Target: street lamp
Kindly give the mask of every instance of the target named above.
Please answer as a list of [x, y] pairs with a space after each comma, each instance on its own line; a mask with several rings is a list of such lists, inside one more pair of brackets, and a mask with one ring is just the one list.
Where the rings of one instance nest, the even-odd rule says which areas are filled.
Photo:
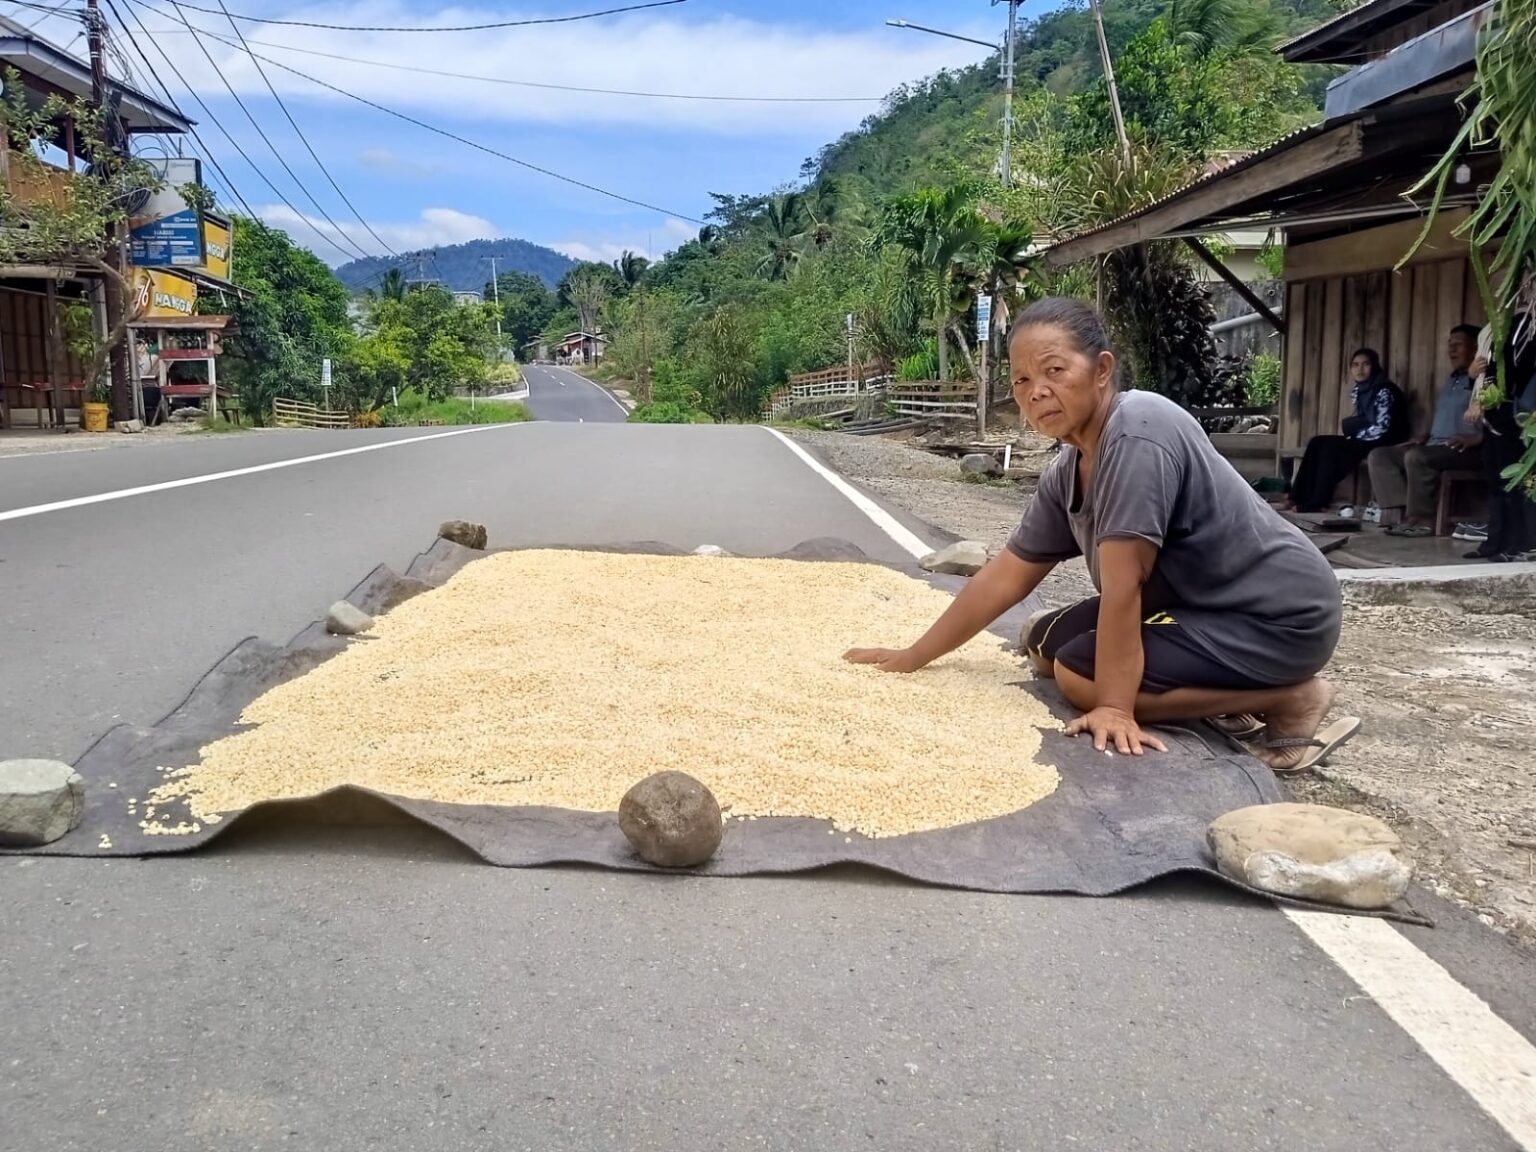
[[[1019, 0], [992, 0], [993, 4], [1006, 1], [1008, 8], [1008, 22], [1006, 38], [1002, 51], [1004, 57], [1001, 74], [1004, 84], [1003, 141], [1000, 174], [1003, 187], [1008, 188], [1011, 182], [1011, 148], [1012, 108], [1014, 84], [1014, 50], [1016, 17]], [[884, 22], [889, 26], [914, 30], [982, 46], [994, 51], [998, 50], [997, 44], [897, 19]]]
[[910, 29], [979, 45], [995, 52], [998, 48], [998, 44], [916, 24], [900, 19], [887, 19], [884, 24], [894, 27]]

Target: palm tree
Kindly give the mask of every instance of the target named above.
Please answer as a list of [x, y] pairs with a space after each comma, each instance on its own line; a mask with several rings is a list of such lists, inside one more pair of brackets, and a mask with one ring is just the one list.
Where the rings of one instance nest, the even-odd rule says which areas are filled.
[[633, 289], [639, 282], [650, 265], [650, 259], [626, 249], [620, 257], [614, 261], [614, 268], [618, 273], [627, 291]]
[[941, 380], [949, 377], [949, 342], [952, 337], [974, 370], [969, 342], [959, 321], [970, 309], [969, 271], [987, 246], [989, 223], [975, 208], [973, 188], [963, 184], [943, 188], [927, 188], [888, 200], [879, 231], [880, 240], [905, 252], [917, 281], [922, 306], [937, 337]]
[[858, 213], [858, 206], [853, 195], [844, 183], [837, 176], [825, 176], [809, 189], [802, 199], [803, 207], [812, 224], [810, 238], [817, 248], [825, 247], [836, 235], [855, 223]]
[[365, 292], [366, 297], [371, 300], [381, 300], [400, 301], [405, 298], [407, 287], [403, 271], [398, 266], [384, 271], [377, 289], [370, 288]]
[[797, 193], [788, 193], [769, 199], [765, 209], [764, 221], [770, 248], [759, 261], [756, 270], [758, 275], [769, 280], [786, 280], [800, 261], [806, 235], [800, 226], [801, 196]]

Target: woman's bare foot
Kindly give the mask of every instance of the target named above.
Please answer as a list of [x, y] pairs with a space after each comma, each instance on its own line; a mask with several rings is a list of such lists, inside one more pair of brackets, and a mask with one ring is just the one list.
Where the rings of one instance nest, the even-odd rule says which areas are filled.
[[[1297, 685], [1266, 713], [1265, 739], [1310, 739], [1316, 735], [1333, 702], [1334, 688], [1317, 677]], [[1276, 771], [1284, 771], [1300, 763], [1310, 750], [1305, 747], [1291, 747], [1267, 749], [1260, 745], [1254, 754]]]

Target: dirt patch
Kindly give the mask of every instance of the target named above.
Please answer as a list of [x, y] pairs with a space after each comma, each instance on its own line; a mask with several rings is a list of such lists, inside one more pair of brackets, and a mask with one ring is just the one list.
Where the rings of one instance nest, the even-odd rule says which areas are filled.
[[52, 429], [11, 429], [0, 433], [0, 457], [43, 455], [64, 452], [93, 451], [150, 446], [201, 439], [219, 439], [258, 434], [262, 429], [243, 429], [211, 434], [196, 424], [178, 422], [160, 425], [136, 434], [108, 433], [85, 433], [77, 430], [63, 431]]
[[[1531, 734], [1536, 732], [1536, 620], [1485, 595], [1435, 606], [1348, 604], [1341, 643], [1328, 676], [1339, 687], [1338, 711], [1362, 717], [1363, 731], [1317, 775], [1288, 783], [1296, 798], [1335, 804], [1378, 815], [1393, 825], [1413, 849], [1420, 878], [1433, 890], [1474, 910], [1486, 925], [1536, 945], [1536, 851], [1512, 846], [1508, 841], [1536, 839], [1536, 759]], [[796, 433], [844, 475], [939, 529], [1001, 548], [1030, 496], [1026, 488], [995, 489], [960, 483], [955, 464], [906, 444], [829, 434]], [[1040, 592], [1054, 607], [1093, 593], [1081, 560], [1058, 568]]]

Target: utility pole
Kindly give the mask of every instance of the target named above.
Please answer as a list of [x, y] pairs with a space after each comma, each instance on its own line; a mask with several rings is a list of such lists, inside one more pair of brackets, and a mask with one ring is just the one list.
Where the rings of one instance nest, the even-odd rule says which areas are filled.
[[498, 358], [503, 358], [503, 346], [502, 313], [500, 308], [499, 295], [499, 285], [497, 273], [497, 256], [487, 257], [492, 266], [492, 281], [493, 299], [495, 307], [495, 318], [498, 354]]
[[[114, 149], [120, 126], [106, 123], [109, 117], [107, 81], [104, 53], [103, 21], [97, 0], [87, 0], [85, 19], [92, 77], [93, 103], [103, 114], [103, 130], [107, 138], [104, 143]], [[127, 273], [120, 228], [115, 225], [109, 228], [107, 262], [118, 274], [104, 277], [104, 301], [108, 336], [119, 332], [124, 314], [124, 297], [121, 277]], [[110, 369], [114, 418], [121, 420], [134, 419], [135, 413], [134, 390], [129, 378], [129, 365], [126, 347], [127, 332], [119, 334], [110, 352]]]
[[1004, 189], [1011, 187], [1011, 141], [1013, 122], [1012, 114], [1015, 77], [1015, 55], [1016, 19], [1019, 0], [992, 0], [994, 5], [1000, 2], [1006, 2], [1008, 7], [1008, 20], [1002, 67], [1002, 78], [1004, 86], [1003, 136], [1001, 166], [1001, 183]]
[[1118, 93], [1112, 58], [1108, 46], [1103, 20], [1100, 0], [1088, 0], [1093, 12], [1102, 62], [1105, 74], [1118, 143], [1122, 154], [1122, 158], [1129, 167], [1131, 160], [1131, 150]]

